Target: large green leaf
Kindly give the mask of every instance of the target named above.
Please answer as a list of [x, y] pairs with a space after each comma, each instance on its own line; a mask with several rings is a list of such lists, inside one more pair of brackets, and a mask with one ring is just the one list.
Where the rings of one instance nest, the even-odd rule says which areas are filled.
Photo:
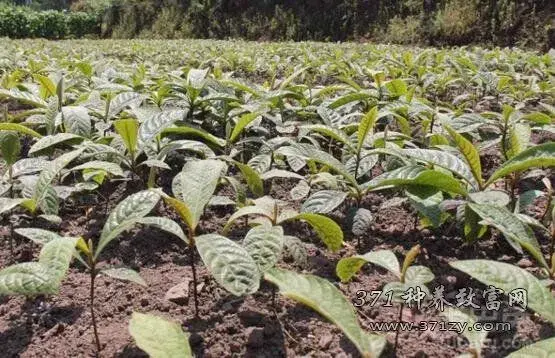
[[152, 140], [164, 130], [170, 126], [178, 120], [185, 117], [186, 111], [179, 110], [181, 111], [160, 112], [152, 115], [145, 121], [141, 125], [138, 133], [140, 143], [148, 143]]
[[540, 341], [530, 345], [526, 346], [519, 350], [510, 354], [507, 358], [550, 358], [555, 356], [555, 337]]
[[14, 123], [0, 123], [0, 131], [15, 131], [24, 134], [29, 135], [36, 138], [40, 138], [43, 136], [42, 135], [31, 129], [27, 127], [20, 124]]
[[409, 185], [424, 186], [431, 186], [443, 191], [466, 195], [467, 191], [458, 180], [449, 175], [437, 170], [427, 169], [418, 165], [408, 165], [382, 174], [362, 185], [366, 189], [371, 190], [384, 187]]
[[302, 220], [310, 224], [320, 238], [329, 249], [334, 252], [339, 250], [343, 244], [343, 232], [337, 223], [328, 217], [322, 215], [311, 213], [302, 213], [287, 219], [288, 220]]
[[18, 136], [16, 132], [11, 131], [1, 132], [0, 130], [0, 153], [8, 166], [13, 165], [17, 160], [20, 154], [21, 149], [21, 145]]
[[528, 251], [540, 264], [546, 268], [549, 268], [541, 251], [541, 248], [532, 230], [525, 224], [514, 214], [504, 207], [501, 207], [489, 204], [481, 204], [469, 203], [469, 205], [473, 211], [477, 214], [489, 225], [494, 227], [503, 233], [506, 238], [517, 243]]
[[86, 139], [76, 134], [70, 133], [59, 133], [57, 134], [43, 137], [36, 142], [29, 150], [29, 154], [40, 154], [40, 152], [44, 151], [57, 145], [63, 143], [76, 144]]
[[145, 190], [129, 196], [119, 203], [110, 214], [103, 228], [95, 255], [96, 258], [106, 245], [118, 235], [124, 231], [129, 229], [135, 225], [138, 219], [142, 218], [148, 214], [156, 205], [160, 199], [160, 195], [156, 192], [152, 190]]
[[519, 289], [524, 289], [527, 293], [528, 303], [528, 307], [549, 321], [555, 324], [555, 299], [549, 289], [535, 277], [524, 269], [505, 263], [497, 262], [489, 260], [465, 260], [463, 261], [455, 261], [450, 263], [451, 266], [471, 276], [481, 282], [487, 285], [492, 285], [497, 288], [501, 289], [506, 293]]
[[257, 291], [259, 287], [261, 275], [256, 262], [249, 254], [246, 249], [240, 246], [231, 240], [220, 235], [212, 234], [209, 234], [196, 237], [196, 247], [203, 261], [218, 283], [228, 291], [237, 296], [241, 296], [251, 294]]
[[256, 197], [260, 197], [264, 195], [264, 187], [262, 179], [258, 172], [249, 166], [240, 162], [234, 161], [234, 164], [238, 167], [246, 181], [248, 186], [250, 190]]
[[60, 237], [51, 241], [44, 245], [40, 253], [38, 262], [31, 262], [13, 265], [6, 268], [0, 271], [0, 295], [14, 295], [19, 294], [29, 296], [33, 296], [43, 294], [56, 294], [63, 278], [68, 269], [74, 250], [77, 239]]
[[122, 176], [124, 175], [123, 171], [120, 166], [116, 164], [111, 162], [101, 161], [89, 161], [85, 163], [77, 166], [76, 166], [71, 169], [73, 171], [78, 170], [93, 169], [102, 170], [115, 176]]
[[447, 322], [457, 322], [461, 324], [465, 329], [462, 333], [469, 342], [469, 348], [474, 350], [475, 352], [480, 353], [485, 342], [487, 336], [489, 332], [486, 330], [482, 330], [474, 329], [477, 319], [472, 312], [464, 312], [455, 308], [451, 307], [447, 307], [441, 314], [445, 317]]
[[198, 137], [202, 138], [206, 142], [219, 147], [225, 147], [226, 141], [200, 129], [183, 126], [178, 126], [180, 127], [168, 128], [162, 131], [162, 134], [180, 134], [189, 136]]
[[192, 216], [192, 225], [191, 229], [195, 231], [205, 207], [211, 199], [218, 184], [222, 172], [225, 168], [225, 163], [217, 160], [201, 160], [187, 162], [180, 173], [175, 177], [172, 184], [172, 188], [174, 195], [186, 205]]
[[138, 347], [144, 351], [152, 358], [186, 358], [193, 357], [189, 343], [189, 335], [183, 332], [181, 325], [153, 315], [133, 312], [129, 325], [129, 332], [134, 339]]
[[342, 258], [338, 263], [336, 267], [336, 273], [342, 282], [348, 282], [362, 267], [366, 263], [373, 263], [386, 269], [400, 278], [401, 276], [400, 266], [397, 258], [393, 252], [389, 250], [380, 250], [378, 251], [369, 252], [363, 255], [358, 255], [347, 258]]
[[480, 158], [479, 153], [475, 146], [468, 140], [448, 125], [444, 124], [445, 127], [455, 142], [459, 150], [463, 155], [466, 161], [472, 172], [477, 183], [481, 186], [483, 181], [482, 176], [482, 172]]
[[89, 137], [91, 133], [91, 118], [88, 112], [87, 108], [80, 106], [68, 106], [62, 108], [63, 121], [66, 132], [72, 133], [84, 137]]
[[128, 151], [133, 155], [137, 151], [138, 136], [139, 122], [134, 119], [122, 119], [114, 121], [114, 127], [116, 131], [121, 137]]
[[237, 122], [231, 134], [229, 139], [230, 143], [234, 143], [239, 137], [245, 127], [258, 118], [261, 115], [257, 112], [253, 112], [251, 113], [247, 113], [242, 115]]
[[378, 118], [378, 106], [372, 108], [369, 112], [364, 115], [360, 122], [357, 134], [357, 149], [359, 152], [362, 148], [365, 140], [368, 134], [372, 132], [374, 126]]
[[29, 92], [25, 92], [15, 88], [8, 90], [0, 88], [0, 98], [7, 98], [15, 100], [15, 101], [31, 105], [35, 107], [42, 108], [46, 108], [48, 103], [39, 97]]
[[78, 149], [62, 155], [51, 162], [47, 166], [40, 174], [36, 184], [33, 196], [34, 203], [40, 204], [47, 196], [50, 185], [62, 169], [66, 167], [70, 163], [78, 157], [80, 156], [83, 150], [82, 149]]
[[513, 172], [526, 170], [533, 167], [550, 167], [555, 166], [555, 142], [549, 142], [547, 143], [531, 147], [510, 159], [506, 162], [498, 169], [491, 176], [486, 183], [486, 187], [498, 179], [504, 177]]
[[347, 193], [341, 191], [331, 190], [322, 190], [315, 193], [308, 198], [302, 205], [301, 211], [307, 213], [319, 213], [326, 214], [330, 213], [343, 203], [347, 196]]
[[268, 218], [269, 221], [273, 217], [272, 213], [265, 208], [260, 207], [255, 205], [250, 205], [241, 208], [232, 214], [229, 218], [225, 226], [224, 225], [223, 233], [227, 233], [235, 221], [241, 217], [251, 215], [263, 216]]
[[269, 270], [265, 273], [264, 278], [269, 281], [278, 286], [280, 293], [287, 297], [304, 304], [316, 311], [340, 328], [347, 337], [352, 341], [363, 356], [364, 357], [378, 357], [381, 353], [387, 341], [382, 337], [375, 335], [367, 334], [360, 326], [355, 311], [350, 303], [332, 283], [322, 278], [312, 275], [300, 274], [290, 271], [274, 268]]
[[111, 100], [109, 110], [109, 120], [115, 116], [127, 107], [133, 107], [137, 106], [141, 103], [143, 99], [143, 95], [135, 92], [124, 92], [118, 94]]
[[137, 223], [140, 224], [152, 226], [171, 234], [176, 236], [182, 240], [188, 243], [188, 240], [183, 231], [180, 225], [174, 221], [170, 219], [162, 217], [153, 217], [147, 216], [149, 217], [142, 217], [137, 219]]
[[10, 210], [21, 204], [26, 199], [14, 199], [10, 198], [0, 197], [0, 214], [1, 214]]
[[438, 150], [422, 149], [405, 149], [402, 153], [409, 157], [413, 158], [417, 160], [433, 164], [449, 170], [458, 175], [477, 188], [478, 184], [467, 164], [456, 156], [450, 153]]
[[47, 268], [53, 280], [60, 283], [67, 271], [72, 257], [75, 251], [75, 246], [77, 242], [78, 238], [70, 238], [62, 237], [51, 240], [43, 246], [39, 255], [39, 263]]
[[110, 277], [118, 280], [132, 282], [142, 286], [147, 286], [147, 284], [144, 280], [139, 274], [139, 273], [129, 268], [123, 267], [111, 267], [107, 268], [103, 268], [98, 272]]
[[23, 236], [29, 239], [38, 244], [43, 245], [55, 239], [61, 238], [61, 236], [54, 232], [42, 229], [34, 228], [19, 228], [14, 231], [19, 235]]
[[258, 265], [259, 269], [263, 272], [274, 266], [280, 257], [283, 247], [284, 240], [283, 235], [283, 229], [279, 226], [262, 225], [253, 228], [248, 232], [243, 241], [243, 245], [247, 251]]
[[308, 125], [301, 127], [301, 128], [310, 132], [317, 132], [349, 147], [351, 147], [351, 143], [349, 137], [342, 130], [331, 127], [326, 125], [320, 124], [313, 125]]
[[275, 153], [287, 156], [297, 157], [306, 160], [311, 160], [317, 163], [328, 166], [333, 170], [342, 175], [351, 183], [356, 186], [358, 181], [351, 175], [346, 167], [341, 162], [331, 155], [316, 148], [312, 145], [303, 143], [297, 143], [292, 145], [279, 148]]
[[56, 294], [58, 290], [57, 282], [53, 278], [48, 268], [43, 265], [36, 262], [29, 262], [6, 267], [0, 271], [0, 296], [5, 295], [22, 295], [31, 296], [43, 294]]

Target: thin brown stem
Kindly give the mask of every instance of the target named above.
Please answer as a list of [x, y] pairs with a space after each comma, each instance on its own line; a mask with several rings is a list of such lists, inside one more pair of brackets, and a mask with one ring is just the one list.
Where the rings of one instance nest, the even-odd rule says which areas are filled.
[[95, 290], [95, 282], [96, 274], [95, 261], [90, 256], [89, 260], [90, 270], [90, 310], [94, 336], [96, 348], [96, 357], [100, 356], [101, 347], [97, 328], [96, 317], [94, 308]]
[[[394, 346], [394, 356], [396, 356], [398, 344], [399, 336], [399, 327], [396, 332]], [[401, 305], [399, 312], [398, 322], [402, 322], [402, 317], [404, 308], [404, 304], [402, 302]]]

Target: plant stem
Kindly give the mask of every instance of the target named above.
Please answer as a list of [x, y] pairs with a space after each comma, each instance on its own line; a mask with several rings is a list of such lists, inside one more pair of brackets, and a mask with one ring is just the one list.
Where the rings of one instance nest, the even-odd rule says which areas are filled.
[[[397, 329], [395, 337], [394, 348], [394, 356], [396, 356], [397, 349], [398, 345], [399, 333], [399, 329]], [[401, 322], [402, 322], [402, 318], [404, 307], [404, 303], [401, 303], [401, 308], [400, 306], [398, 321]]]
[[97, 329], [96, 318], [94, 309], [95, 287], [95, 281], [96, 275], [95, 262], [93, 258], [89, 256], [90, 274], [90, 310], [93, 328], [93, 332], [95, 341], [96, 349], [96, 356], [100, 356], [101, 347]]
[[194, 301], [195, 313], [195, 317], [199, 317], [198, 304], [198, 296], [197, 287], [198, 285], [197, 280], [197, 276], [195, 262], [195, 242], [193, 233], [193, 229], [189, 229], [188, 234], [189, 244], [190, 242], [189, 251], [189, 256], [190, 258], [193, 277], [193, 291]]

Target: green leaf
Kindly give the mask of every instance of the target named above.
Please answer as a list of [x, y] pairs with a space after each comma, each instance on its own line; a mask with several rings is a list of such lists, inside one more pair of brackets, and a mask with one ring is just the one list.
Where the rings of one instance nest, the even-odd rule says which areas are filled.
[[500, 207], [507, 206], [510, 202], [510, 197], [505, 192], [498, 190], [488, 190], [479, 192], [469, 193], [468, 196], [472, 201], [478, 204], [488, 204], [498, 206], [502, 206]]
[[46, 76], [39, 74], [33, 74], [32, 76], [34, 80], [36, 80], [41, 86], [41, 94], [43, 90], [45, 96], [42, 98], [47, 98], [52, 96], [56, 96], [56, 86], [52, 81], [51, 79]]
[[57, 284], [58, 286], [68, 270], [71, 260], [75, 251], [75, 248], [78, 238], [70, 238], [60, 237], [62, 238], [57, 238], [47, 243], [43, 246], [39, 255], [39, 263], [47, 268], [52, 278]]
[[6, 267], [0, 271], [0, 296], [5, 295], [18, 295], [33, 296], [43, 294], [56, 294], [59, 288], [56, 281], [52, 277], [47, 267], [36, 262], [28, 262]]
[[144, 144], [151, 141], [164, 130], [180, 119], [185, 117], [187, 112], [180, 110], [178, 111], [162, 112], [156, 113], [152, 115], [145, 121], [140, 126], [138, 135], [139, 137], [139, 141]]
[[406, 94], [408, 90], [408, 88], [406, 82], [400, 79], [395, 79], [386, 83], [385, 86], [387, 89], [390, 95], [394, 97], [399, 97]]
[[115, 116], [123, 110], [128, 107], [134, 107], [139, 105], [143, 100], [143, 95], [135, 92], [124, 92], [118, 94], [111, 100], [109, 110], [109, 116], [108, 114], [109, 120]]
[[444, 126], [451, 136], [455, 142], [459, 150], [463, 155], [465, 159], [473, 174], [476, 181], [481, 188], [483, 182], [481, 165], [480, 158], [478, 151], [474, 145], [462, 135], [458, 133], [452, 128], [448, 125], [444, 123]]
[[258, 206], [253, 205], [249, 205], [241, 208], [232, 214], [229, 218], [226, 224], [223, 229], [223, 234], [227, 233], [233, 224], [236, 220], [243, 216], [252, 215], [265, 216], [270, 220], [272, 217], [272, 213], [265, 209]]
[[250, 190], [256, 197], [260, 197], [264, 195], [264, 187], [263, 182], [260, 175], [254, 169], [247, 165], [236, 161], [232, 162], [238, 167], [246, 181], [248, 186]]
[[343, 131], [339, 129], [333, 128], [329, 126], [321, 124], [317, 124], [311, 125], [302, 126], [301, 129], [307, 130], [310, 132], [315, 132], [319, 133], [347, 146], [347, 147], [351, 147], [351, 143], [349, 137]]
[[509, 128], [509, 147], [507, 153], [509, 159], [514, 157], [522, 152], [528, 148], [530, 142], [531, 136], [531, 128], [527, 124], [517, 123]]
[[364, 101], [370, 98], [371, 98], [370, 94], [362, 92], [359, 92], [355, 93], [350, 93], [342, 96], [337, 99], [331, 103], [328, 107], [331, 109], [336, 109], [340, 107], [353, 102], [357, 102]]
[[491, 285], [502, 290], [506, 293], [516, 290], [524, 289], [527, 293], [528, 307], [550, 322], [555, 323], [555, 299], [551, 293], [550, 289], [531, 274], [525, 270], [509, 264], [488, 260], [464, 260], [462, 261], [455, 261], [450, 263], [451, 266], [469, 275], [479, 281], [487, 285]]
[[28, 92], [24, 92], [18, 89], [14, 88], [8, 90], [0, 88], [0, 98], [4, 98], [3, 97], [15, 100], [15, 101], [31, 105], [35, 107], [42, 108], [47, 108], [47, 102], [37, 96], [33, 94]]
[[454, 155], [444, 151], [425, 149], [406, 149], [401, 152], [411, 158], [436, 165], [451, 171], [464, 179], [475, 187], [478, 187], [477, 183], [471, 171], [466, 163]]
[[212, 197], [217, 186], [222, 172], [225, 168], [225, 163], [215, 160], [200, 160], [187, 162], [180, 173], [173, 178], [172, 189], [175, 197], [181, 200], [188, 208], [192, 217], [191, 228], [194, 232], [199, 222], [205, 207]]
[[146, 352], [151, 358], [166, 358], [181, 357], [186, 358], [193, 357], [189, 343], [189, 335], [183, 332], [181, 325], [153, 315], [133, 312], [129, 325], [129, 331], [139, 348]]
[[555, 356], [555, 337], [546, 339], [524, 347], [519, 350], [508, 355], [507, 358], [533, 358], [542, 357], [547, 358]]
[[358, 208], [354, 214], [351, 226], [351, 232], [356, 236], [363, 236], [369, 233], [374, 219], [372, 214], [370, 210], [363, 208]]
[[237, 122], [230, 136], [229, 141], [230, 143], [234, 143], [239, 137], [245, 127], [258, 118], [261, 115], [257, 112], [253, 112], [251, 113], [247, 113], [242, 115]]
[[0, 153], [8, 166], [13, 165], [17, 160], [20, 154], [21, 147], [18, 135], [12, 131], [8, 131], [4, 132], [0, 132]]
[[382, 337], [366, 333], [359, 325], [354, 308], [338, 289], [330, 282], [322, 278], [312, 275], [299, 274], [294, 272], [273, 268], [265, 273], [264, 278], [274, 284], [278, 286], [281, 294], [305, 305], [316, 311], [329, 320], [342, 330], [345, 335], [353, 342], [361, 354], [365, 357], [378, 357], [381, 353], [387, 341]]
[[550, 116], [540, 112], [534, 112], [525, 115], [521, 118], [538, 124], [543, 124], [547, 125], [552, 124], [553, 119]]
[[103, 228], [99, 242], [95, 254], [95, 259], [99, 255], [107, 244], [122, 232], [131, 228], [136, 224], [138, 219], [142, 218], [152, 211], [160, 199], [160, 195], [156, 192], [152, 190], [145, 190], [129, 196], [119, 203], [110, 214]]
[[194, 227], [194, 219], [193, 215], [188, 207], [185, 203], [178, 199], [173, 198], [166, 195], [163, 196], [164, 201], [174, 209], [189, 228]]
[[533, 167], [551, 167], [555, 166], [555, 142], [549, 142], [544, 144], [538, 145], [531, 147], [512, 158], [506, 162], [499, 168], [495, 171], [486, 183], [486, 186], [490, 185], [498, 179], [506, 176], [511, 173], [518, 171], [523, 171]]
[[202, 130], [194, 128], [183, 126], [172, 128], [168, 128], [162, 131], [162, 134], [175, 134], [190, 135], [194, 137], [200, 137], [205, 141], [213, 145], [221, 148], [225, 146], [226, 141], [211, 134]]
[[39, 154], [43, 151], [50, 148], [62, 143], [68, 142], [68, 144], [76, 144], [86, 139], [76, 134], [68, 133], [57, 133], [59, 134], [43, 137], [36, 142], [29, 150], [29, 155], [35, 154]]
[[310, 213], [319, 213], [326, 214], [330, 213], [343, 203], [347, 196], [347, 193], [341, 191], [329, 190], [322, 190], [317, 192], [312, 195], [303, 203], [301, 208], [301, 212]]
[[368, 134], [372, 131], [375, 124], [378, 118], [378, 107], [376, 106], [363, 116], [360, 123], [357, 134], [358, 143], [357, 145], [357, 149], [359, 153], [363, 146], [365, 140]]
[[307, 222], [316, 232], [319, 237], [332, 252], [336, 252], [342, 247], [343, 241], [343, 232], [337, 223], [328, 217], [322, 215], [311, 213], [301, 213], [287, 220], [302, 220]]
[[306, 266], [308, 262], [308, 254], [303, 242], [298, 238], [293, 236], [283, 235], [283, 245], [285, 253], [292, 258], [294, 262], [302, 266]]
[[133, 156], [137, 149], [139, 122], [134, 119], [121, 119], [119, 120], [115, 120], [113, 124], [116, 131], [121, 137], [127, 149]]
[[209, 234], [196, 237], [196, 247], [203, 261], [218, 283], [233, 295], [240, 296], [251, 294], [258, 290], [261, 276], [256, 262], [245, 249], [229, 239], [220, 235], [212, 234]]
[[31, 129], [27, 127], [20, 124], [14, 123], [0, 123], [0, 131], [15, 131], [24, 134], [29, 135], [36, 138], [40, 138], [43, 136], [42, 135]]
[[88, 112], [87, 108], [80, 106], [68, 106], [62, 108], [62, 113], [64, 125], [66, 132], [72, 133], [84, 137], [90, 137], [91, 131], [91, 118]]
[[189, 242], [183, 231], [180, 225], [174, 221], [170, 219], [162, 217], [143, 217], [136, 219], [137, 223], [145, 225], [153, 226], [166, 232], [176, 236], [187, 243]]
[[100, 273], [118, 280], [127, 281], [135, 283], [142, 286], [147, 286], [147, 284], [141, 276], [136, 271], [129, 268], [123, 267], [119, 267], [115, 268], [105, 268], [100, 270]]
[[101, 161], [90, 161], [83, 164], [76, 166], [71, 169], [73, 171], [80, 170], [93, 169], [102, 170], [115, 176], [124, 176], [123, 171], [120, 166], [116, 164], [111, 162]]
[[350, 281], [353, 276], [358, 273], [365, 263], [373, 263], [386, 269], [395, 275], [400, 278], [401, 274], [400, 270], [400, 266], [396, 256], [391, 250], [380, 250], [378, 251], [369, 252], [363, 255], [359, 255], [347, 258], [342, 258], [338, 263], [336, 267], [336, 273], [343, 283]]
[[431, 282], [435, 277], [433, 273], [432, 273], [430, 269], [424, 266], [417, 265], [415, 266], [409, 266], [406, 271], [404, 276], [404, 280], [406, 284], [416, 285], [425, 284]]
[[507, 240], [516, 242], [523, 247], [544, 267], [549, 268], [541, 251], [541, 249], [532, 230], [525, 224], [514, 214], [506, 208], [488, 204], [481, 204], [469, 203], [470, 208], [484, 220], [489, 225], [494, 227], [503, 233]]
[[370, 190], [391, 186], [402, 186], [406, 185], [413, 186], [427, 186], [434, 187], [442, 191], [466, 195], [467, 191], [458, 180], [449, 175], [437, 170], [427, 169], [419, 165], [411, 165], [402, 167], [389, 172], [384, 173], [361, 186]]
[[56, 233], [46, 230], [34, 228], [19, 228], [14, 230], [17, 234], [25, 237], [40, 245], [43, 245], [51, 241], [62, 237]]
[[301, 143], [296, 143], [292, 145], [279, 148], [275, 153], [287, 156], [297, 157], [306, 160], [311, 160], [317, 163], [330, 167], [331, 169], [345, 177], [349, 182], [355, 186], [358, 185], [356, 180], [349, 172], [345, 166], [341, 162], [331, 155], [315, 148], [313, 145]]
[[467, 313], [452, 307], [448, 307], [444, 310], [440, 314], [445, 317], [447, 322], [457, 322], [461, 324], [466, 329], [462, 333], [469, 342], [469, 348], [474, 350], [476, 352], [481, 352], [487, 336], [489, 332], [485, 330], [474, 330], [470, 327], [475, 327], [475, 323], [478, 321], [472, 312]]
[[33, 197], [34, 202], [40, 205], [43, 200], [47, 197], [50, 186], [52, 182], [63, 168], [64, 168], [75, 159], [80, 156], [83, 150], [82, 149], [78, 149], [62, 155], [54, 160], [48, 164], [44, 170], [42, 170], [36, 183], [34, 192]]
[[251, 256], [257, 264], [261, 272], [264, 272], [274, 266], [280, 257], [283, 247], [284, 236], [282, 227], [276, 226], [263, 225], [255, 227], [248, 232], [243, 241], [243, 246]]
[[25, 200], [23, 199], [14, 199], [10, 198], [0, 197], [0, 214], [9, 211], [19, 205]]

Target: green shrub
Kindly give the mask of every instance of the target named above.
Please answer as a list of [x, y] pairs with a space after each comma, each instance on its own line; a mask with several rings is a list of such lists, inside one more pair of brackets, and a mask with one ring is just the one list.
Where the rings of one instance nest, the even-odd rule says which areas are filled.
[[400, 44], [418, 44], [423, 42], [422, 35], [422, 29], [421, 22], [417, 16], [409, 16], [403, 19], [397, 16], [391, 19], [388, 25], [386, 33], [382, 36], [377, 35], [382, 41]]
[[476, 27], [479, 16], [477, 0], [449, 0], [444, 8], [437, 11], [434, 21], [434, 34], [440, 41], [451, 44], [465, 44], [470, 42], [473, 38], [474, 32], [478, 30]]
[[36, 38], [59, 39], [69, 37], [81, 37], [92, 34], [99, 34], [100, 30], [100, 24], [99, 19], [96, 15], [80, 12], [64, 12], [51, 10], [43, 11], [37, 11], [24, 7], [0, 6], [0, 36], [6, 36], [12, 38]]

